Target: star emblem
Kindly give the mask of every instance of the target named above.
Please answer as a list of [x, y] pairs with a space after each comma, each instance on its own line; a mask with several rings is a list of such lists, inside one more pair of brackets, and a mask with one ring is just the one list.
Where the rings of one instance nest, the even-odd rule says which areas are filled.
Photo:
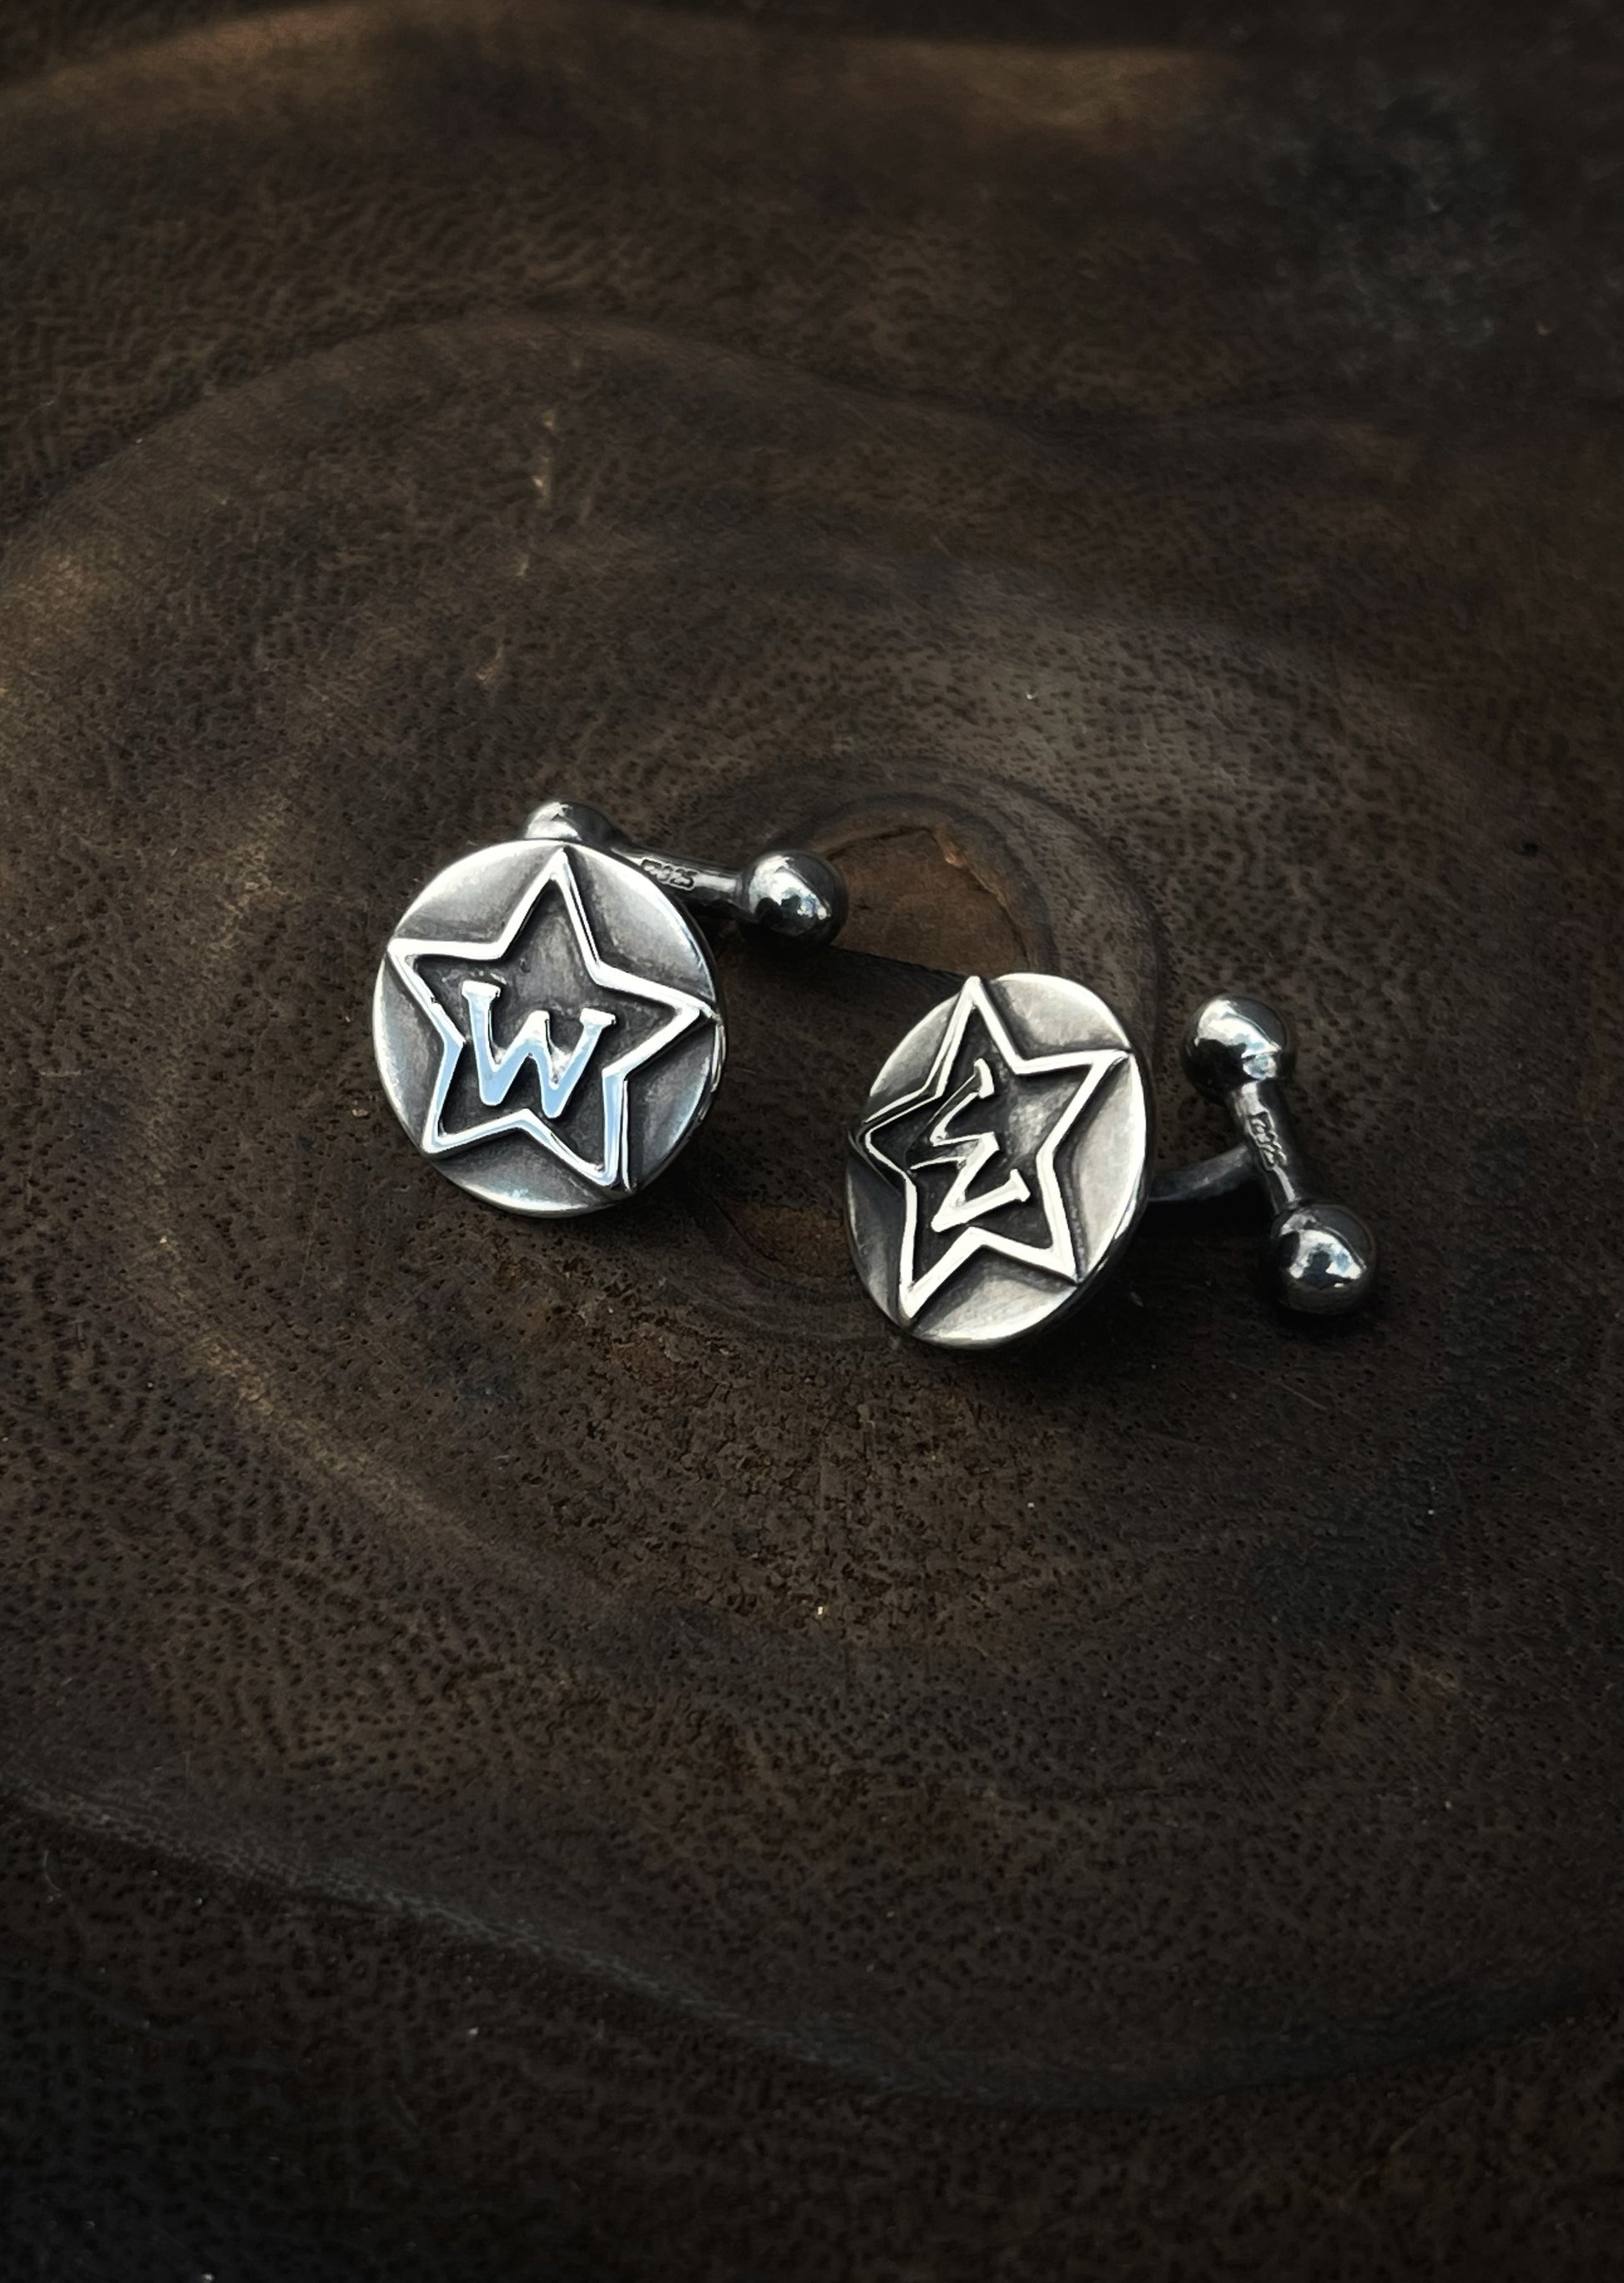
[[[628, 1081], [700, 1022], [717, 1023], [716, 1007], [705, 998], [616, 967], [601, 955], [567, 845], [561, 845], [529, 881], [495, 937], [488, 941], [394, 938], [388, 947], [389, 965], [438, 1034], [441, 1056], [418, 1139], [423, 1152], [436, 1157], [508, 1134], [524, 1134], [595, 1188], [612, 1192], [629, 1188]], [[574, 1039], [554, 1036], [559, 1024], [574, 1029]]]
[[979, 1253], [989, 1251], [1071, 1281], [1078, 1276], [1076, 1240], [1057, 1173], [1057, 1155], [1112, 1073], [1129, 1059], [1125, 1049], [1107, 1046], [1027, 1056], [1020, 1050], [981, 978], [972, 976], [960, 990], [930, 1071], [918, 1087], [865, 1116], [852, 1137], [859, 1153], [903, 1193], [903, 1225], [898, 1270], [898, 1319], [906, 1329], [932, 1298]]

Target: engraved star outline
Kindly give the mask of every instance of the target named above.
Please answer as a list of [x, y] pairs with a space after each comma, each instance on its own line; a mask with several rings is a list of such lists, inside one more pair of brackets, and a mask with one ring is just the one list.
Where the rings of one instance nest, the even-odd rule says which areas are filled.
[[[518, 899], [496, 938], [488, 941], [394, 938], [386, 948], [389, 964], [409, 993], [429, 1019], [441, 1044], [441, 1061], [418, 1141], [424, 1153], [435, 1157], [511, 1132], [523, 1132], [590, 1184], [605, 1191], [627, 1188], [629, 1134], [626, 1116], [627, 1081], [636, 1070], [653, 1060], [700, 1020], [719, 1023], [718, 1009], [707, 999], [618, 968], [602, 958], [566, 843], [561, 845]], [[427, 956], [494, 964], [504, 960], [550, 884], [558, 886], [581, 962], [592, 983], [669, 1009], [668, 1019], [640, 1044], [601, 1066], [599, 1072], [604, 1124], [604, 1156], [597, 1165], [574, 1149], [535, 1112], [525, 1105], [450, 1134], [441, 1125], [442, 1115], [461, 1055], [469, 1044], [417, 965]]]
[[[1019, 1051], [980, 976], [970, 976], [962, 986], [932, 1067], [919, 1087], [862, 1119], [852, 1137], [858, 1152], [894, 1183], [900, 1180], [904, 1197], [904, 1219], [898, 1273], [898, 1315], [904, 1329], [964, 1266], [980, 1251], [993, 1251], [1070, 1281], [1078, 1274], [1075, 1240], [1055, 1167], [1058, 1150], [1112, 1071], [1128, 1059], [1126, 1049], [1098, 1048], [1028, 1056]], [[971, 1020], [979, 1015], [1006, 1071], [1015, 1079], [1049, 1075], [1074, 1068], [1083, 1072], [1079, 1083], [1053, 1120], [1032, 1162], [1050, 1235], [1046, 1244], [1032, 1244], [984, 1227], [966, 1227], [925, 1276], [916, 1274], [919, 1190], [906, 1166], [884, 1155], [874, 1138], [886, 1127], [917, 1110], [949, 1100], [952, 1076]]]

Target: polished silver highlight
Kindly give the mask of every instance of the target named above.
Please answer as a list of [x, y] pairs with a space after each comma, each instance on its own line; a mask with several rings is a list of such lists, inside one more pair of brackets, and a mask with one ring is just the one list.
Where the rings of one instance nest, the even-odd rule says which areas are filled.
[[635, 845], [600, 811], [583, 804], [553, 800], [539, 807], [526, 823], [526, 837], [570, 841], [613, 854], [687, 903], [730, 916], [781, 939], [813, 947], [830, 942], [843, 925], [847, 913], [847, 888], [839, 872], [826, 860], [807, 852], [769, 848], [738, 872], [702, 861], [671, 857]]
[[871, 1297], [901, 1327], [933, 1344], [966, 1350], [990, 1347], [1040, 1329], [1078, 1303], [1107, 1270], [1135, 1227], [1146, 1198], [1152, 1128], [1151, 1095], [1136, 1050], [1111, 1009], [1084, 986], [1051, 976], [1014, 973], [989, 982], [975, 976], [914, 1026], [883, 1066], [852, 1135], [847, 1173], [848, 1227], [856, 1268]]
[[[705, 1068], [699, 1091], [684, 1102], [677, 1147], [707, 1100], [722, 1057], [719, 1016], [707, 959], [683, 916], [638, 877], [584, 849], [528, 841], [480, 852], [441, 875], [408, 913], [387, 947], [375, 1000], [375, 1040], [386, 1091], [423, 1154], [442, 1159], [521, 1136], [574, 1180], [562, 1182], [545, 1166], [492, 1177], [488, 1150], [449, 1171], [468, 1187], [516, 1210], [581, 1212], [629, 1193], [654, 1171], [645, 1134], [634, 1149], [630, 1081], [699, 1025], [706, 1028]], [[396, 981], [429, 1025], [438, 1049], [426, 1091], [424, 1057], [401, 1050]], [[465, 908], [473, 918], [484, 891], [511, 871], [516, 890], [493, 931], [446, 923]], [[600, 948], [600, 931], [612, 943], [630, 940], [637, 966], [624, 965]], [[593, 1114], [569, 1116], [588, 1071], [595, 1078]], [[457, 1101], [459, 1076], [472, 1064], [472, 1096]], [[492, 1025], [500, 1006], [507, 1040], [499, 1046]], [[446, 915], [425, 927], [426, 905]], [[554, 1040], [553, 1025], [561, 1024], [569, 1044]], [[556, 912], [550, 942], [541, 934]]]
[[689, 1139], [707, 1109], [722, 1066], [722, 1032], [714, 978], [704, 945], [673, 900], [629, 865], [588, 847], [527, 838], [479, 851], [446, 869], [417, 898], [389, 941], [374, 990], [373, 1042], [386, 1093], [414, 1143], [464, 1188], [508, 1209], [543, 1216], [589, 1212], [631, 1194], [660, 1171]]
[[1362, 1304], [1374, 1283], [1377, 1255], [1373, 1235], [1355, 1212], [1313, 1193], [1289, 1116], [1283, 1088], [1295, 1064], [1295, 1044], [1289, 1024], [1270, 1007], [1253, 998], [1227, 993], [1212, 997], [1195, 1012], [1185, 1032], [1182, 1052], [1185, 1071], [1199, 1092], [1228, 1107], [1256, 1178], [1266, 1192], [1275, 1214], [1266, 1241], [1265, 1258], [1277, 1297], [1297, 1312], [1319, 1315], [1342, 1314]]
[[1228, 1106], [1241, 1138], [1229, 1151], [1148, 1181], [1152, 1107], [1142, 1063], [1119, 1018], [1094, 993], [1055, 977], [1019, 974], [988, 982], [973, 976], [910, 1031], [883, 1067], [849, 1138], [847, 1227], [859, 1274], [875, 1301], [899, 1327], [936, 1345], [990, 1348], [1041, 1329], [1074, 1305], [1107, 1274], [1147, 1202], [1186, 1204], [1217, 1196], [1255, 1180], [1275, 1209], [1265, 1251], [1275, 1292], [1286, 1306], [1316, 1315], [1346, 1313], [1369, 1295], [1377, 1258], [1370, 1232], [1352, 1212], [1311, 1195], [1283, 1095], [1295, 1056], [1289, 1026], [1261, 1001], [1228, 994], [1208, 1000], [1193, 1017], [1183, 1039], [1183, 1066], [1198, 1090]]
[[825, 860], [801, 852], [771, 849], [737, 873], [636, 847], [595, 807], [550, 801], [531, 814], [523, 838], [480, 851], [443, 870], [417, 898], [391, 939], [377, 978], [373, 1007], [374, 1048], [387, 1097], [418, 1149], [470, 1192], [516, 1212], [552, 1216], [592, 1212], [631, 1194], [660, 1173], [691, 1136], [707, 1111], [722, 1071], [724, 1032], [708, 950], [675, 900], [732, 917], [796, 944], [819, 945], [839, 931], [847, 911], [844, 881]]

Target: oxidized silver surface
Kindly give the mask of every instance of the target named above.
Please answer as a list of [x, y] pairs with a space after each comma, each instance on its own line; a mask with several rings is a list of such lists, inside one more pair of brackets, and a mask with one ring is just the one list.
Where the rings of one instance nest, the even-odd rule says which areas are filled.
[[512, 1211], [544, 1215], [587, 1213], [622, 1199], [656, 1176], [691, 1136], [706, 1113], [722, 1071], [723, 1036], [714, 973], [706, 948], [679, 907], [658, 886], [617, 856], [565, 839], [526, 838], [487, 847], [452, 864], [425, 887], [397, 926], [379, 970], [373, 1002], [373, 1043], [386, 1093], [415, 1145], [468, 1191]]
[[990, 1347], [1037, 1330], [1078, 1303], [1108, 1270], [1132, 1233], [1147, 1198], [1153, 1127], [1152, 1099], [1141, 1058], [1112, 1009], [1086, 987], [1051, 975], [1016, 973], [988, 981], [975, 976], [912, 1028], [884, 1064], [849, 1139], [847, 1226], [858, 1272], [871, 1297], [902, 1329], [934, 1344], [964, 1350]]

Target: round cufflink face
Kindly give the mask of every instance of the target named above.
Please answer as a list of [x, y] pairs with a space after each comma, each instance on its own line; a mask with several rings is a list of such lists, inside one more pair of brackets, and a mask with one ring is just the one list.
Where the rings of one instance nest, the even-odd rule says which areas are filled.
[[1052, 975], [1013, 974], [990, 980], [973, 977], [910, 1030], [883, 1066], [851, 1135], [847, 1170], [847, 1228], [859, 1275], [874, 1301], [901, 1329], [940, 1346], [986, 1349], [1039, 1330], [1081, 1301], [1108, 1271], [1134, 1230], [1147, 1197], [1153, 1136], [1152, 1098], [1141, 1057], [1113, 1010], [1088, 988]]
[[378, 974], [373, 1003], [374, 1050], [387, 1097], [416, 1146], [464, 1188], [489, 1202], [527, 1214], [566, 1215], [593, 1212], [627, 1196], [657, 1175], [691, 1137], [707, 1110], [722, 1071], [723, 1034], [715, 980], [705, 947], [679, 908], [658, 887], [619, 858], [581, 845], [531, 838], [484, 848], [442, 870], [414, 900], [391, 938]]

